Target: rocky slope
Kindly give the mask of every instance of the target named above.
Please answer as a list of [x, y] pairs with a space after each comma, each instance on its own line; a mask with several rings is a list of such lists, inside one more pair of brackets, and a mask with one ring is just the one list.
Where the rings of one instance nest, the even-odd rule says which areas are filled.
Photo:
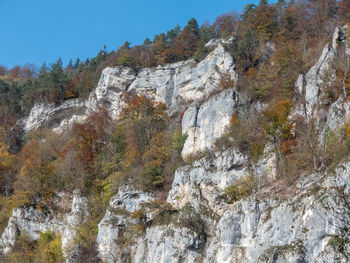
[[[195, 105], [208, 99], [214, 92], [217, 93], [222, 74], [228, 74], [233, 81], [237, 79], [234, 61], [228, 52], [226, 52], [224, 46], [219, 42], [213, 50], [205, 59], [198, 63], [194, 60], [190, 60], [153, 68], [146, 68], [136, 72], [132, 69], [123, 67], [109, 68], [104, 69], [102, 73], [97, 87], [90, 95], [87, 101], [75, 100], [68, 101], [56, 108], [53, 104], [36, 104], [29, 114], [28, 118], [21, 120], [22, 127], [26, 133], [33, 129], [43, 125], [57, 132], [60, 132], [76, 122], [80, 122], [86, 119], [89, 113], [97, 109], [98, 105], [102, 105], [108, 108], [113, 118], [117, 118], [124, 104], [123, 99], [123, 93], [133, 91], [139, 94], [144, 94], [151, 98], [166, 104], [170, 116], [181, 113], [188, 108], [191, 104]], [[222, 134], [223, 128], [226, 122], [230, 118], [236, 97], [235, 91], [229, 94], [220, 96], [216, 99], [216, 108], [220, 107], [222, 103], [231, 103], [227, 109], [223, 108], [221, 114], [217, 114], [214, 119], [207, 119], [206, 122], [210, 121], [216, 127], [213, 135], [217, 138]], [[206, 105], [203, 105], [200, 115], [199, 123], [204, 121], [204, 115], [209, 116], [211, 112], [205, 109]], [[186, 114], [187, 117], [192, 116], [192, 119], [197, 119], [197, 111], [193, 111], [193, 105]], [[192, 151], [202, 147], [203, 140], [200, 140]], [[193, 125], [197, 125], [196, 123], [192, 123], [186, 126], [186, 131]], [[202, 129], [199, 133], [204, 133]], [[191, 150], [185, 150], [186, 153]]]
[[[118, 193], [111, 199], [109, 207], [98, 227], [97, 246], [100, 259], [105, 262], [248, 262], [349, 262], [348, 258], [337, 250], [337, 245], [332, 241], [345, 223], [335, 211], [331, 212], [328, 207], [337, 207], [343, 214], [350, 213], [338, 195], [337, 189], [342, 188], [346, 194], [350, 192], [350, 163], [346, 162], [338, 166], [332, 174], [327, 171], [304, 176], [297, 182], [292, 197], [280, 192], [276, 194], [273, 184], [256, 195], [228, 205], [222, 198], [223, 190], [248, 173], [249, 159], [237, 150], [225, 150], [177, 169], [166, 203], [162, 203], [151, 194], [132, 188], [131, 183], [119, 189]], [[170, 116], [184, 112], [182, 120], [183, 133], [189, 134], [182, 153], [185, 157], [212, 147], [216, 139], [221, 136], [233, 112], [240, 110], [245, 103], [234, 89], [220, 90], [219, 84], [222, 73], [229, 74], [233, 80], [237, 79], [233, 60], [220, 42], [212, 41], [211, 45], [216, 45], [212, 52], [200, 63], [191, 60], [136, 72], [127, 68], [106, 68], [103, 72], [98, 86], [87, 101], [69, 101], [57, 108], [50, 105], [36, 105], [28, 118], [22, 121], [26, 132], [41, 125], [46, 125], [58, 133], [77, 121], [81, 121], [101, 103], [109, 108], [115, 119], [123, 106], [123, 92], [135, 91], [167, 104]], [[335, 129], [343, 124], [349, 116], [348, 106], [343, 95], [328, 108], [322, 107], [324, 72], [332, 69], [332, 63], [336, 62], [337, 43], [344, 40], [342, 29], [338, 28], [335, 33], [332, 44], [325, 47], [319, 60], [305, 76], [300, 76], [296, 84], [298, 95], [295, 107], [290, 117], [292, 121], [298, 114], [310, 119], [317, 117], [319, 130], [328, 128]], [[66, 256], [74, 238], [74, 228], [87, 217], [86, 199], [76, 192], [72, 199], [71, 211], [58, 218], [52, 214], [45, 214], [33, 208], [16, 208], [1, 238], [0, 243], [3, 254], [11, 250], [17, 232], [26, 231], [32, 239], [38, 238], [38, 233], [50, 229], [63, 234], [62, 241]], [[275, 176], [275, 156], [267, 151], [254, 170], [257, 177], [266, 176], [272, 181]], [[142, 218], [145, 228], [139, 228], [141, 219], [135, 216], [140, 209], [145, 214]], [[162, 222], [161, 206], [167, 213], [167, 223]], [[74, 257], [69, 257], [68, 262], [74, 262]], [[350, 250], [346, 244], [342, 250]], [[148, 225], [152, 218], [155, 223]]]
[[70, 211], [60, 215], [37, 209], [33, 207], [19, 208], [15, 208], [6, 228], [2, 234], [0, 241], [0, 246], [3, 253], [8, 253], [11, 249], [15, 242], [16, 235], [20, 233], [26, 233], [31, 241], [39, 238], [40, 234], [49, 230], [62, 234], [62, 248], [65, 255], [67, 255], [71, 248], [74, 240], [76, 227], [80, 224], [89, 216], [87, 212], [87, 198], [81, 196], [79, 191], [75, 190], [72, 196], [64, 193], [61, 193], [56, 196], [54, 202], [56, 206], [64, 210], [70, 207]]

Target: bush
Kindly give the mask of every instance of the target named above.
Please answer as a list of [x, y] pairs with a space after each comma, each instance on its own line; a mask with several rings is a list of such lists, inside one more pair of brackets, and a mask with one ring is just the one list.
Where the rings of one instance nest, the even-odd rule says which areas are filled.
[[37, 263], [59, 263], [64, 261], [64, 259], [61, 247], [61, 239], [60, 235], [56, 235], [53, 231], [47, 231], [42, 233], [37, 241], [31, 241], [28, 236], [24, 233], [16, 237], [15, 245], [11, 253], [6, 256], [6, 262], [20, 263], [24, 262]]
[[256, 182], [252, 176], [246, 176], [246, 177], [239, 179], [234, 185], [227, 187], [224, 191], [224, 195], [227, 203], [231, 204], [239, 200], [252, 194], [256, 188]]
[[256, 112], [251, 112], [249, 113], [243, 112], [238, 115], [237, 114], [233, 114], [231, 119], [231, 123], [227, 131], [216, 143], [216, 147], [220, 149], [233, 148], [237, 148], [241, 152], [249, 156], [254, 163], [263, 155], [265, 145], [267, 141], [266, 133], [263, 126], [264, 117]]
[[40, 234], [40, 237], [38, 241], [38, 249], [37, 247], [38, 252], [37, 255], [39, 255], [42, 261], [43, 262], [47, 262], [54, 263], [63, 262], [64, 259], [61, 247], [61, 237], [60, 235], [56, 235], [54, 232], [50, 231], [46, 231], [46, 232]]
[[142, 172], [144, 184], [144, 186], [147, 191], [150, 186], [149, 187], [149, 182], [151, 182], [151, 185], [157, 188], [159, 188], [163, 186], [164, 180], [164, 175], [161, 169], [152, 165], [145, 167], [143, 173]]
[[152, 224], [157, 225], [168, 225], [175, 219], [174, 217], [178, 214], [176, 210], [168, 203], [165, 201], [158, 199], [151, 202], [150, 205], [154, 214], [152, 221]]
[[180, 130], [175, 130], [172, 140], [173, 140], [172, 147], [172, 149], [176, 151], [179, 154], [181, 154], [182, 150], [188, 136], [187, 134], [182, 134]]
[[340, 253], [344, 253], [346, 248], [350, 242], [350, 240], [347, 238], [342, 238], [336, 235], [334, 235], [329, 239], [328, 243], [328, 247], [329, 246], [333, 247], [336, 251]]
[[207, 234], [205, 221], [202, 220], [200, 214], [195, 212], [194, 208], [192, 207], [190, 203], [186, 203], [186, 205], [181, 209], [180, 214], [180, 222], [182, 227], [186, 227], [196, 233], [202, 238], [206, 239], [207, 238]]

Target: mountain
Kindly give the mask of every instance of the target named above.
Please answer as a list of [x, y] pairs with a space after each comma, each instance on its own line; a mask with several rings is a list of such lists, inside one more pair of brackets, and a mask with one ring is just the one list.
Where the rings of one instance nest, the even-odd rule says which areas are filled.
[[[339, 164], [331, 170], [320, 169], [310, 174], [305, 173], [287, 187], [279, 184], [277, 171], [278, 153], [272, 149], [275, 142], [271, 140], [258, 161], [253, 162], [247, 154], [232, 148], [218, 149], [215, 142], [226, 133], [233, 115], [245, 111], [251, 114], [255, 111], [263, 111], [269, 105], [254, 101], [237, 90], [237, 84], [224, 88], [221, 82], [223, 74], [234, 83], [237, 78], [234, 60], [226, 50], [224, 41], [216, 41], [209, 55], [200, 62], [189, 60], [152, 68], [144, 68], [138, 72], [126, 67], [108, 67], [104, 69], [97, 87], [86, 100], [70, 100], [57, 107], [53, 104], [36, 104], [27, 118], [20, 120], [26, 134], [39, 127], [46, 127], [59, 134], [69, 130], [76, 123], [82, 123], [101, 105], [108, 109], [113, 119], [118, 119], [127, 102], [127, 93], [135, 93], [165, 104], [169, 116], [174, 120], [181, 116], [182, 134], [187, 134], [181, 156], [188, 160], [186, 165], [177, 168], [169, 191], [164, 201], [155, 194], [133, 185], [133, 179], [127, 181], [110, 200], [107, 210], [98, 224], [96, 243], [98, 258], [104, 262], [347, 262], [348, 243], [340, 231], [347, 226], [350, 212], [345, 201], [349, 190], [350, 163], [346, 161]], [[80, 262], [81, 244], [76, 241], [80, 226], [92, 216], [88, 207], [89, 200], [78, 189], [72, 194], [61, 192], [52, 197], [56, 206], [63, 208], [64, 213], [42, 210], [35, 205], [15, 208], [1, 237], [0, 242], [3, 253], [9, 253], [13, 248], [18, 233], [26, 233], [30, 240], [40, 239], [40, 234], [50, 230], [61, 236], [63, 251], [67, 262]], [[326, 93], [324, 73], [333, 70], [334, 63], [338, 63], [336, 54], [341, 43], [346, 44], [345, 28], [337, 28], [331, 43], [326, 45], [318, 61], [305, 75], [300, 75], [295, 85], [296, 94], [294, 106], [288, 115], [289, 121], [295, 125], [300, 117], [316, 123], [319, 133], [318, 144], [325, 144], [325, 133], [339, 129], [349, 118], [349, 102], [344, 94], [325, 108], [323, 97]], [[247, 175], [253, 172], [255, 178], [267, 181], [253, 193], [239, 198], [232, 203], [223, 197], [228, 188], [242, 182], [248, 187]], [[192, 157], [199, 152], [205, 153], [196, 158]], [[345, 54], [350, 55], [348, 45]]]

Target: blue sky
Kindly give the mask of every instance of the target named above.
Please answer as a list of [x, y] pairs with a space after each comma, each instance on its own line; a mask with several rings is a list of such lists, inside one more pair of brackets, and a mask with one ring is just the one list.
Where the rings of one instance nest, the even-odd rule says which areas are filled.
[[141, 44], [146, 37], [153, 39], [154, 35], [168, 30], [179, 24], [182, 28], [192, 16], [201, 24], [206, 20], [213, 22], [217, 16], [235, 10], [240, 13], [246, 4], [253, 3], [257, 4], [259, 0], [175, 0], [171, 1], [163, 0], [75, 0], [0, 0], [0, 22], [1, 26], [0, 49], [0, 65], [4, 65], [10, 68], [15, 65], [23, 65], [28, 62], [37, 64], [39, 66], [45, 61], [49, 63], [56, 62], [59, 56], [65, 65], [70, 59], [94, 57], [105, 44], [109, 51], [116, 49], [127, 40], [135, 44]]

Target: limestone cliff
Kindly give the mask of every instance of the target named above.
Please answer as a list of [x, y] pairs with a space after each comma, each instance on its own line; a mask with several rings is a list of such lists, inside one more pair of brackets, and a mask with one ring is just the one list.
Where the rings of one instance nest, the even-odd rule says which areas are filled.
[[[169, 217], [167, 223], [155, 219], [159, 217], [159, 204], [152, 194], [133, 188], [131, 182], [121, 188], [112, 199], [102, 220], [98, 225], [97, 245], [100, 261], [105, 262], [216, 262], [220, 263], [249, 262], [349, 262], [348, 258], [338, 250], [332, 241], [345, 223], [336, 212], [330, 212], [329, 205], [344, 213], [350, 213], [346, 206], [338, 196], [337, 189], [342, 188], [348, 194], [350, 190], [350, 162], [344, 162], [332, 171], [322, 171], [312, 174], [306, 174], [297, 181], [292, 195], [282, 192], [272, 195], [276, 187], [274, 183], [257, 194], [228, 205], [223, 198], [224, 189], [246, 175], [251, 164], [249, 158], [237, 150], [214, 151], [211, 156], [204, 157], [176, 170], [171, 188], [167, 196], [166, 212]], [[234, 61], [220, 41], [210, 41], [216, 47], [205, 59], [198, 63], [192, 60], [135, 71], [125, 67], [107, 68], [103, 71], [98, 86], [86, 101], [69, 101], [58, 107], [48, 104], [36, 105], [27, 119], [21, 121], [26, 132], [43, 124], [59, 133], [77, 121], [81, 121], [101, 103], [110, 110], [113, 117], [117, 118], [124, 104], [123, 93], [133, 91], [165, 103], [171, 116], [182, 113], [182, 132], [188, 136], [182, 153], [184, 157], [213, 148], [215, 142], [224, 132], [233, 112], [239, 112], [243, 106], [253, 107], [240, 99], [240, 94], [233, 88], [221, 90], [219, 85], [222, 74], [229, 74], [233, 81], [237, 79]], [[327, 128], [335, 129], [344, 123], [349, 115], [348, 103], [343, 96], [328, 107], [321, 107], [325, 72], [332, 69], [331, 65], [336, 59], [337, 43], [344, 40], [341, 27], [336, 29], [332, 44], [325, 47], [319, 60], [305, 76], [300, 75], [296, 85], [298, 96], [290, 118], [293, 122], [299, 114], [308, 119], [316, 118], [320, 132]], [[67, 254], [75, 234], [74, 229], [88, 215], [85, 198], [76, 193], [72, 197], [71, 211], [59, 218], [53, 214], [44, 214], [33, 208], [16, 208], [0, 240], [4, 254], [12, 248], [17, 231], [27, 231], [32, 239], [38, 238], [38, 233], [50, 229], [63, 234], [63, 246]], [[276, 159], [266, 146], [264, 155], [253, 168], [257, 177], [264, 175], [274, 180]], [[135, 217], [135, 212], [143, 210], [142, 218]], [[138, 229], [139, 221], [143, 220], [144, 228]], [[349, 252], [348, 244], [341, 248]], [[66, 262], [74, 262], [73, 256]]]

